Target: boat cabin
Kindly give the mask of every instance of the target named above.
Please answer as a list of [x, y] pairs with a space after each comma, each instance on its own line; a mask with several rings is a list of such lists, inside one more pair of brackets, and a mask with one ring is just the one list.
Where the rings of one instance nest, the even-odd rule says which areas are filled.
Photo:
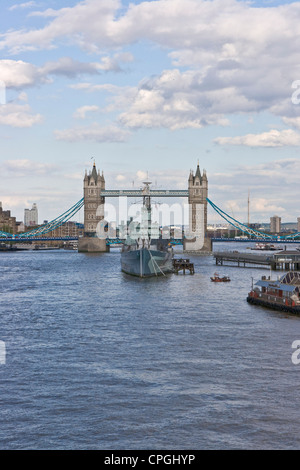
[[253, 294], [263, 299], [269, 300], [269, 301], [287, 304], [288, 303], [294, 305], [300, 305], [300, 272], [295, 272], [291, 271], [286, 274], [276, 281], [271, 279], [264, 276], [254, 285], [258, 287], [253, 288]]

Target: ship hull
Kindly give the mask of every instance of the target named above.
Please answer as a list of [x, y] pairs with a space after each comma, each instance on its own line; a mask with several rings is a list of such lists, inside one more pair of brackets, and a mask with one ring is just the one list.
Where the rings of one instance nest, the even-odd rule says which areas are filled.
[[247, 298], [247, 302], [253, 305], [257, 305], [265, 307], [271, 309], [296, 314], [300, 315], [300, 307], [298, 306], [293, 306], [275, 303], [276, 302], [267, 301], [263, 299], [257, 298], [255, 298], [249, 295]]
[[163, 251], [141, 248], [141, 249], [125, 251], [121, 255], [121, 268], [124, 273], [134, 276], [141, 277], [154, 277], [164, 275], [173, 272], [172, 253]]

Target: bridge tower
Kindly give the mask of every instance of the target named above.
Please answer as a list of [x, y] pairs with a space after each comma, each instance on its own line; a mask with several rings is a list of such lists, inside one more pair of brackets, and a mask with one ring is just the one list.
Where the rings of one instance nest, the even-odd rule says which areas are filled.
[[188, 237], [184, 241], [184, 250], [193, 252], [206, 251], [211, 251], [212, 248], [211, 241], [207, 236], [207, 208], [208, 186], [208, 181], [205, 169], [202, 174], [198, 162], [196, 173], [194, 173], [191, 169], [188, 181], [188, 192], [189, 214], [189, 232]]
[[101, 197], [101, 191], [105, 189], [105, 181], [103, 171], [101, 176], [99, 169], [97, 173], [95, 162], [92, 169], [87, 175], [87, 171], [85, 172], [84, 183], [84, 228], [85, 236], [95, 237], [98, 222], [104, 218], [104, 197]]
[[96, 234], [98, 223], [104, 219], [104, 208], [105, 200], [103, 196], [101, 196], [102, 191], [105, 190], [105, 179], [103, 173], [101, 175], [99, 169], [97, 173], [95, 162], [92, 169], [89, 173], [85, 172], [83, 183], [84, 201], [84, 237], [79, 238], [78, 251], [98, 252], [110, 250], [106, 245], [106, 239], [99, 239]]

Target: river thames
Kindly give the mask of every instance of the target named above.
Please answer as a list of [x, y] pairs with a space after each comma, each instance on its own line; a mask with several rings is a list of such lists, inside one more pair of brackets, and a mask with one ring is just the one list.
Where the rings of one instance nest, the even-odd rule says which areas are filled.
[[[6, 359], [0, 366], [0, 449], [102, 449], [129, 450], [166, 449], [299, 449], [300, 409], [299, 405], [300, 367], [292, 362], [292, 343], [300, 338], [300, 317], [249, 305], [245, 300], [252, 283], [270, 270], [259, 268], [218, 267], [218, 273], [231, 276], [231, 283], [211, 283], [210, 278], [216, 270], [213, 256], [188, 256], [195, 264], [195, 275], [171, 275], [157, 279], [143, 279], [133, 278], [120, 272], [120, 251], [114, 248], [110, 254], [85, 254], [67, 250], [7, 252], [0, 253], [0, 341], [5, 343]], [[245, 243], [219, 244], [214, 249], [246, 250]]]

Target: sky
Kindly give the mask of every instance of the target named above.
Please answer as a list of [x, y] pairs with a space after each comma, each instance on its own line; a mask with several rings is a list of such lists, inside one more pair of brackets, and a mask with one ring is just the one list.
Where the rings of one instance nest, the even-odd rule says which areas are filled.
[[[281, 217], [283, 222], [295, 222], [300, 215], [299, 203], [300, 152], [300, 2], [273, 0], [258, 1], [230, 0], [82, 0], [46, 0], [26, 1], [2, 0], [0, 22], [0, 200], [4, 209], [9, 209], [18, 220], [23, 220], [24, 210], [37, 202], [40, 224], [44, 219], [51, 220], [64, 212], [83, 196], [83, 179], [85, 171], [91, 169], [93, 162], [104, 173], [107, 189], [139, 188], [147, 173], [154, 187], [165, 189], [186, 189], [190, 169], [196, 170], [197, 163], [207, 171], [210, 199], [228, 214], [242, 221], [247, 220], [247, 199], [250, 192], [250, 222], [267, 222], [275, 214]], [[209, 209], [209, 223], [221, 223], [221, 218]]]

